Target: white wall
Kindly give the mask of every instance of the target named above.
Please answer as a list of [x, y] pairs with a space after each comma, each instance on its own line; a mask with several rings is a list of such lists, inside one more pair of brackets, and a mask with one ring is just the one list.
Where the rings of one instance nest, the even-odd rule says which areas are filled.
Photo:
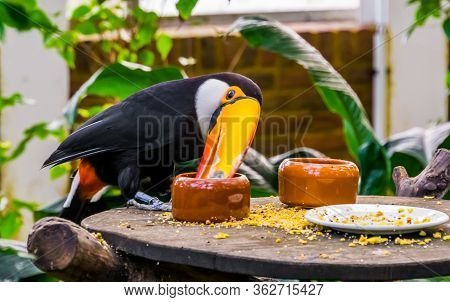
[[[24, 97], [36, 99], [35, 105], [20, 105], [4, 111], [1, 117], [1, 136], [3, 140], [8, 140], [14, 145], [21, 140], [23, 130], [40, 121], [49, 121], [61, 116], [61, 112], [69, 93], [69, 77], [68, 70], [65, 64], [55, 51], [44, 48], [41, 35], [37, 32], [19, 33], [9, 29], [6, 34], [6, 39], [0, 49], [0, 58], [1, 92], [5, 97], [18, 90]], [[48, 169], [40, 171], [41, 164], [57, 146], [57, 141], [36, 141], [30, 143], [24, 155], [2, 169], [1, 190], [9, 196], [29, 201], [36, 201], [42, 204], [48, 203], [60, 198], [64, 195], [67, 181], [62, 179], [53, 183], [49, 178]], [[40, 0], [39, 4], [50, 13], [61, 11], [63, 17], [65, 1]], [[63, 29], [67, 24], [62, 16], [58, 22]], [[30, 227], [31, 220], [27, 219], [27, 227]], [[26, 226], [21, 237], [25, 238]]]
[[426, 127], [432, 123], [441, 120], [447, 120], [447, 89], [445, 83], [448, 61], [448, 43], [441, 26], [441, 21], [435, 20], [429, 20], [425, 26], [417, 28], [411, 37], [407, 38], [407, 28], [414, 23], [415, 6], [408, 6], [406, 0], [361, 0], [361, 22], [375, 24], [377, 28], [373, 48], [375, 74], [374, 81], [374, 127], [378, 136], [382, 138], [413, 127]]
[[440, 21], [431, 20], [423, 27], [417, 28], [409, 39], [405, 38], [407, 29], [413, 22], [415, 12], [414, 7], [406, 5], [406, 1], [389, 1], [389, 25], [391, 41], [390, 46], [391, 88], [390, 111], [390, 134], [396, 133], [416, 126], [425, 127], [438, 120], [447, 120], [447, 89], [445, 83], [448, 64], [448, 42], [443, 32]]

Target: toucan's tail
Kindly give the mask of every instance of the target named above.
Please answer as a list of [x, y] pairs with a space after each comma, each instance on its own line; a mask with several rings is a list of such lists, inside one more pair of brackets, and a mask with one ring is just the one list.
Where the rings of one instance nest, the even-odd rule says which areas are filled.
[[79, 168], [72, 182], [70, 191], [64, 204], [61, 212], [60, 217], [74, 222], [79, 224], [84, 217], [85, 219], [87, 206], [91, 202], [95, 202], [100, 198], [106, 186], [96, 175], [95, 170], [87, 159], [82, 159], [80, 163]]

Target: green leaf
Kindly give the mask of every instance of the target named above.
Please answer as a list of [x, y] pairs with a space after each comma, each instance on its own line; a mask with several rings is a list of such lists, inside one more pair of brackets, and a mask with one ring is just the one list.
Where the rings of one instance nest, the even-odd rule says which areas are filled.
[[[375, 136], [365, 111], [357, 95], [343, 78], [317, 50], [291, 29], [277, 22], [261, 17], [241, 17], [231, 27], [230, 32], [239, 31], [244, 39], [253, 47], [260, 48], [273, 52], [292, 60], [303, 66], [308, 72], [323, 101], [330, 111], [339, 115], [342, 120], [345, 137], [349, 153], [363, 166], [362, 160], [360, 152], [362, 148], [370, 147], [371, 154], [380, 160], [376, 163], [382, 173], [364, 173], [361, 178], [361, 187], [366, 188], [366, 182], [376, 182], [387, 186], [390, 175], [390, 163], [381, 144]], [[368, 179], [369, 175], [378, 179]]]
[[447, 88], [449, 88], [450, 90], [450, 71], [448, 71], [446, 76], [446, 80]]
[[443, 28], [445, 33], [447, 37], [447, 39], [449, 39], [450, 41], [450, 18], [446, 18], [446, 19], [443, 24]]
[[[391, 162], [391, 167], [404, 166], [410, 176], [413, 177], [419, 174], [431, 160], [435, 152], [439, 148], [443, 148], [450, 149], [450, 121], [427, 129], [419, 128], [414, 128], [394, 135], [388, 138], [384, 145]], [[390, 187], [394, 191], [394, 184], [391, 179]]]
[[95, 25], [92, 21], [88, 20], [85, 21], [78, 24], [74, 26], [74, 30], [79, 32], [84, 35], [89, 35], [98, 33], [97, 27]]
[[9, 3], [5, 2], [0, 2], [0, 18], [1, 22], [7, 26], [15, 29], [19, 31], [26, 31], [32, 29], [33, 25], [30, 20], [29, 13], [25, 10], [23, 6]]
[[27, 281], [56, 281], [58, 280], [47, 275], [36, 267], [33, 263], [33, 256], [27, 252], [26, 245], [24, 242], [16, 241], [12, 240], [0, 239], [0, 282], [10, 281], [8, 282]]
[[0, 19], [0, 40], [1, 42], [4, 38], [5, 34], [5, 28], [2, 22], [1, 21]]
[[19, 211], [14, 209], [14, 210], [7, 211], [5, 214], [0, 214], [0, 238], [13, 238], [19, 231], [23, 224], [23, 220], [22, 216]]
[[179, 13], [180, 17], [184, 20], [186, 20], [190, 18], [192, 11], [196, 5], [198, 1], [199, 0], [179, 0], [176, 5], [176, 7]]
[[156, 47], [162, 58], [164, 60], [166, 59], [171, 49], [172, 49], [173, 43], [172, 39], [168, 35], [164, 34], [160, 34], [157, 39], [156, 42]]
[[80, 5], [74, 9], [70, 18], [72, 20], [77, 20], [83, 17], [88, 14], [91, 10], [91, 9], [89, 6], [85, 5]]
[[19, 93], [15, 93], [8, 97], [1, 97], [0, 95], [0, 112], [2, 112], [6, 107], [10, 107], [14, 106], [18, 104], [22, 104], [24, 102], [22, 97]]
[[419, 128], [413, 128], [403, 132], [394, 135], [388, 138], [384, 146], [389, 157], [392, 157], [396, 154], [403, 153], [402, 157], [409, 157], [417, 162], [417, 165], [423, 169], [432, 158], [433, 155], [437, 148], [446, 148], [450, 146], [446, 146], [446, 142], [450, 135], [450, 122], [447, 122], [427, 129]]
[[181, 71], [175, 67], [170, 67], [155, 69], [151, 69], [145, 66], [138, 64], [133, 64], [125, 62], [115, 63], [100, 69], [92, 75], [90, 79], [83, 84], [72, 97], [69, 102], [64, 111], [64, 115], [69, 126], [72, 127], [75, 121], [77, 113], [77, 108], [80, 101], [87, 95], [92, 95], [114, 97], [121, 99], [125, 99], [132, 94], [155, 84], [167, 81], [179, 79], [184, 77]]
[[34, 27], [45, 32], [52, 32], [57, 30], [57, 28], [55, 24], [51, 22], [49, 18], [45, 13], [45, 12], [39, 9], [38, 9], [31, 11], [29, 17], [31, 22], [33, 23], [33, 27]]
[[57, 179], [65, 175], [68, 175], [71, 171], [71, 164], [69, 163], [65, 163], [58, 165], [51, 168], [50, 171], [50, 179], [53, 180]]
[[151, 66], [154, 64], [155, 56], [153, 52], [149, 50], [145, 49], [139, 53], [139, 61], [143, 64], [147, 66]]

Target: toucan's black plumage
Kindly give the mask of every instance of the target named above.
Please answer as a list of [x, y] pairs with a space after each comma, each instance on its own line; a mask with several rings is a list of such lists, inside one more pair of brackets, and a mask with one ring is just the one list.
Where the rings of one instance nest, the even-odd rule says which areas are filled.
[[142, 179], [149, 178], [153, 186], [169, 187], [174, 162], [190, 160], [201, 157], [204, 147], [204, 139], [199, 126], [196, 108], [198, 99], [197, 93], [200, 86], [208, 80], [213, 79], [223, 82], [230, 86], [237, 86], [248, 96], [262, 102], [261, 92], [257, 85], [247, 78], [233, 73], [219, 73], [187, 79], [166, 82], [152, 86], [137, 93], [97, 115], [86, 122], [76, 131], [71, 134], [44, 163], [43, 167], [59, 164], [81, 158], [77, 187], [72, 186], [72, 200], [65, 210], [67, 218], [74, 220], [80, 220], [79, 204], [91, 199], [104, 185], [118, 185], [126, 198], [133, 198], [138, 190]]

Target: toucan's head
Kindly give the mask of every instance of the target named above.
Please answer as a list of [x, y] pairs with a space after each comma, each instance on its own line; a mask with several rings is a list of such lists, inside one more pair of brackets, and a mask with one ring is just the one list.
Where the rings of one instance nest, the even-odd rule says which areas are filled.
[[251, 144], [257, 127], [261, 111], [262, 95], [260, 88], [251, 80], [241, 75], [233, 73], [221, 73], [204, 76], [199, 78], [200, 82], [195, 97], [195, 107], [198, 121], [205, 142], [205, 146], [197, 174], [197, 178], [225, 178], [233, 176], [243, 159], [247, 150]]

